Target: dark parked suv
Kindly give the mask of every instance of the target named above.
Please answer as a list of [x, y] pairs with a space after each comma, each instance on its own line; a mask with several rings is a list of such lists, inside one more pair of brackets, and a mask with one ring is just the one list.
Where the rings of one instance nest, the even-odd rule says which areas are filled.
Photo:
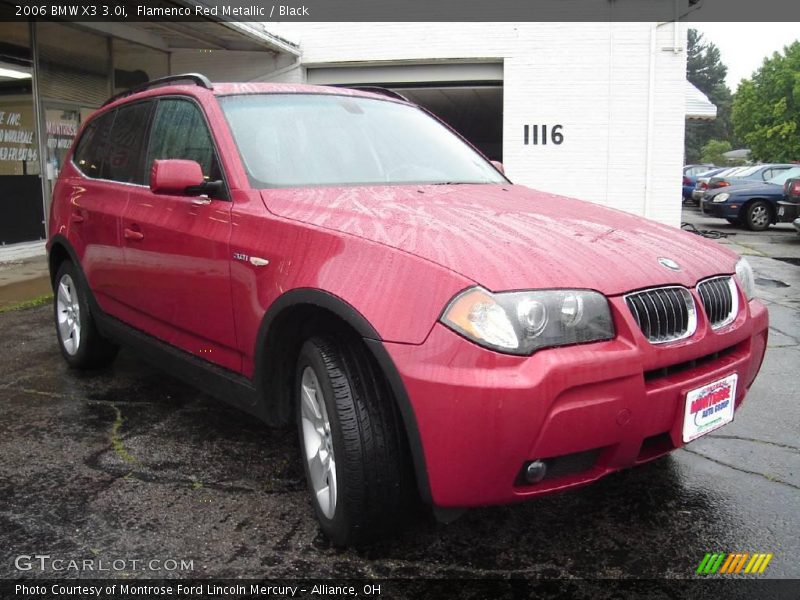
[[48, 245], [57, 336], [64, 359], [74, 368], [96, 368], [112, 363], [119, 344], [130, 345], [169, 371], [273, 425], [296, 423], [313, 507], [324, 532], [338, 545], [359, 541], [396, 527], [418, 497], [442, 514], [467, 507], [510, 502], [586, 484], [616, 470], [647, 462], [730, 422], [758, 372], [767, 343], [768, 311], [753, 296], [753, 274], [746, 261], [714, 242], [621, 212], [511, 184], [501, 171], [437, 119], [397, 95], [301, 85], [212, 84], [202, 75], [187, 75], [154, 82], [109, 101], [86, 122], [67, 158], [54, 190]]

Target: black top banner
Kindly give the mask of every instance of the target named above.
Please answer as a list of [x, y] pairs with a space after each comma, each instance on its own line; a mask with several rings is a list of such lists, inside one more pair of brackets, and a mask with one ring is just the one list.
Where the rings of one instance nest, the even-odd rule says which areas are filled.
[[196, 21], [285, 22], [366, 22], [375, 21], [390, 22], [439, 21], [484, 22], [557, 21], [562, 22], [615, 21], [662, 22], [678, 20], [701, 22], [800, 21], [800, 2], [783, 0], [620, 0], [280, 0], [275, 3], [239, 0], [0, 0], [0, 21], [55, 20], [78, 22], [138, 22], [153, 21], [186, 22]]

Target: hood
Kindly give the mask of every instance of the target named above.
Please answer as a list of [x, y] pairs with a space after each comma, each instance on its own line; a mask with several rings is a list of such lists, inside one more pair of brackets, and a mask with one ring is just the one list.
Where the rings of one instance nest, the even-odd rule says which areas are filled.
[[[542, 288], [588, 288], [612, 295], [655, 285], [677, 284], [692, 287], [700, 278], [734, 271], [736, 255], [715, 242], [645, 219], [594, 204], [511, 185], [432, 185], [329, 188], [305, 188], [261, 190], [267, 209], [278, 216], [356, 236], [410, 253], [448, 268], [493, 291]], [[659, 264], [660, 256], [677, 262], [682, 270], [675, 272]]]

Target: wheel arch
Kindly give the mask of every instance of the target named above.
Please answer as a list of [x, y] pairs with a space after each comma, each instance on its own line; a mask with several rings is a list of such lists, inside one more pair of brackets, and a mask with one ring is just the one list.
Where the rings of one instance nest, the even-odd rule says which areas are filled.
[[76, 252], [65, 236], [57, 234], [50, 241], [47, 259], [50, 279], [51, 283], [51, 287], [55, 288], [55, 277], [62, 263], [66, 260], [71, 261], [76, 267], [79, 272], [81, 277], [85, 280], [85, 276]]
[[755, 196], [747, 199], [742, 206], [740, 213], [742, 217], [747, 218], [747, 212], [752, 204], [760, 201], [765, 203], [770, 215], [770, 223], [776, 223], [777, 213], [776, 208], [772, 201], [764, 197], [759, 197]]
[[256, 340], [254, 382], [260, 401], [264, 403], [262, 414], [267, 422], [275, 424], [291, 423], [291, 396], [293, 388], [294, 364], [301, 345], [308, 334], [323, 332], [357, 336], [365, 344], [387, 382], [401, 417], [413, 464], [418, 490], [424, 502], [431, 504], [431, 494], [420, 436], [415, 415], [402, 379], [378, 332], [358, 310], [341, 298], [323, 290], [312, 288], [298, 288], [285, 293], [270, 306], [263, 317]]

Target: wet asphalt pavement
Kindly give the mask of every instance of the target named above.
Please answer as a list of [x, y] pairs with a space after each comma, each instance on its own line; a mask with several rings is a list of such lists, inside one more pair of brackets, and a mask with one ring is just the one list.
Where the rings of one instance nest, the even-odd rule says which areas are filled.
[[[691, 577], [706, 552], [774, 552], [767, 577], [800, 578], [800, 406], [798, 388], [800, 364], [800, 266], [774, 260], [759, 250], [751, 259], [771, 315], [771, 340], [762, 371], [735, 422], [656, 462], [613, 475], [580, 490], [516, 505], [472, 510], [453, 523], [443, 526], [424, 516], [396, 538], [358, 550], [333, 549], [319, 533], [305, 489], [294, 430], [274, 430], [141, 362], [133, 352], [123, 350], [112, 368], [92, 375], [70, 371], [59, 356], [49, 306], [0, 314], [0, 351], [2, 358], [0, 398], [0, 578], [19, 577], [13, 558], [21, 554], [46, 553], [61, 559], [193, 560], [192, 572], [128, 570], [100, 576], [254, 578], [369, 577]], [[800, 236], [781, 230], [777, 255], [800, 256]], [[25, 571], [25, 577], [53, 577], [53, 572]]]

